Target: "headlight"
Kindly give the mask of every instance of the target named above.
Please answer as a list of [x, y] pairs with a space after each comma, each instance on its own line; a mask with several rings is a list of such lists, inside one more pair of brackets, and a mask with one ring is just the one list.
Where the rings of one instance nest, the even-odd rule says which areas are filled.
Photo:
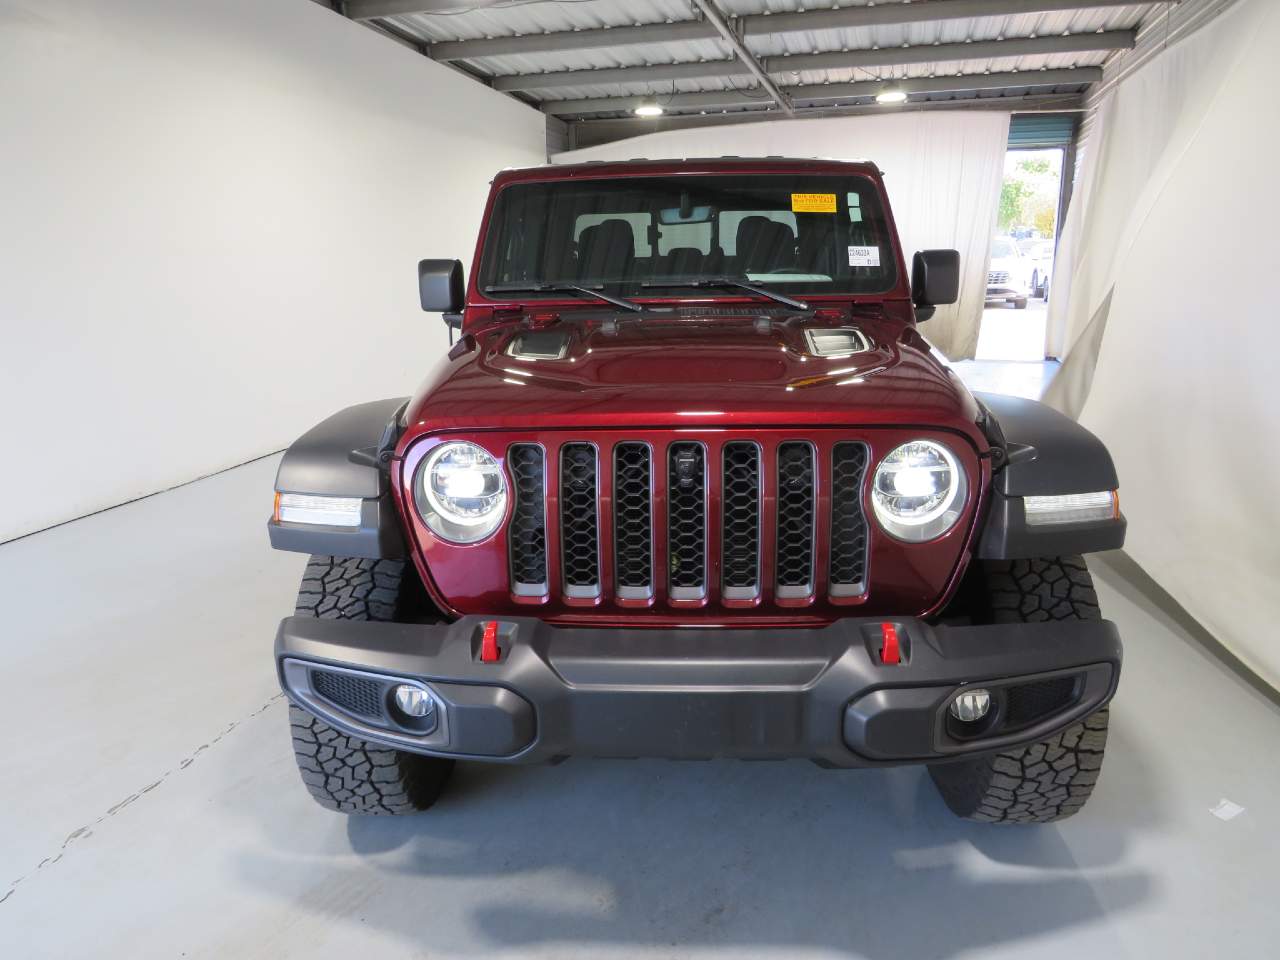
[[496, 529], [504, 517], [507, 497], [505, 480], [501, 469], [495, 458], [478, 445], [468, 442], [446, 442], [432, 450], [419, 470], [415, 488], [415, 501], [420, 514], [429, 528], [444, 539], [459, 543], [471, 543], [483, 539]]
[[872, 487], [872, 505], [880, 525], [893, 536], [906, 541], [920, 542], [936, 538], [952, 528], [962, 513], [966, 497], [965, 477], [953, 454], [942, 444], [927, 440], [914, 440], [897, 447], [883, 459], [876, 471]]

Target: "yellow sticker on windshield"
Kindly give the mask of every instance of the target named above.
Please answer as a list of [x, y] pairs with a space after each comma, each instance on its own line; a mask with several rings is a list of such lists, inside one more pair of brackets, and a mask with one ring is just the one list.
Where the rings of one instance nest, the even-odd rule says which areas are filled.
[[836, 195], [819, 193], [791, 193], [791, 207], [793, 213], [836, 213]]

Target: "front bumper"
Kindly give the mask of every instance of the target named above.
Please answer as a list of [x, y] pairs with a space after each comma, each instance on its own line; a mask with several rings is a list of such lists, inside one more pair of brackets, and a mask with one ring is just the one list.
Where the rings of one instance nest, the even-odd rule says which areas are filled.
[[[276, 639], [276, 659], [282, 685], [293, 701], [339, 729], [374, 742], [427, 754], [505, 762], [540, 762], [572, 756], [777, 759], [798, 757], [843, 767], [938, 761], [1040, 741], [1109, 701], [1118, 681], [1122, 651], [1116, 627], [1106, 620], [956, 627], [932, 626], [914, 618], [893, 620], [901, 645], [901, 663], [881, 663], [882, 620], [848, 618], [819, 629], [733, 630], [634, 630], [555, 627], [535, 619], [502, 619], [497, 628], [499, 659], [481, 662], [485, 618], [468, 617], [451, 624], [417, 625], [291, 617], [282, 621]], [[976, 684], [991, 690], [993, 706], [987, 720], [966, 728], [949, 717], [948, 705], [959, 690]], [[406, 681], [428, 689], [435, 709], [418, 721], [397, 713], [392, 690]]]

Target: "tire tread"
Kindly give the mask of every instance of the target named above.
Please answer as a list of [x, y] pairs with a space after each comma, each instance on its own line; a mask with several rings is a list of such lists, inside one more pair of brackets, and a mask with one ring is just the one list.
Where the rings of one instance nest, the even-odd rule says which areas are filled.
[[[454, 766], [454, 761], [374, 745], [360, 738], [343, 733], [297, 705], [289, 705], [289, 718], [294, 754], [301, 778], [314, 799], [327, 809], [350, 814], [397, 815], [414, 813], [429, 808], [440, 794]], [[303, 574], [294, 615], [331, 619], [395, 621], [405, 601], [406, 573], [404, 560], [366, 559], [312, 555]]]
[[[966, 819], [994, 823], [1045, 823], [1064, 819], [1079, 811], [1091, 795], [1101, 769], [1108, 731], [1109, 708], [1104, 707], [1063, 731], [1039, 743], [973, 759], [929, 766], [930, 774], [950, 810]], [[998, 623], [1101, 619], [1101, 613], [1089, 570], [1081, 556], [983, 562], [991, 620]]]

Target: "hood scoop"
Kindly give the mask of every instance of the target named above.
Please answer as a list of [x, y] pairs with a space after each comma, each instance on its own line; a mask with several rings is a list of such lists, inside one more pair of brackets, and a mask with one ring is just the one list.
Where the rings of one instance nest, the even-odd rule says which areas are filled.
[[517, 332], [508, 342], [505, 353], [513, 358], [535, 360], [561, 360], [567, 355], [570, 339], [569, 330], [536, 330]]
[[811, 328], [804, 331], [810, 354], [817, 357], [841, 358], [872, 349], [868, 339], [859, 329], [851, 327], [839, 328]]

